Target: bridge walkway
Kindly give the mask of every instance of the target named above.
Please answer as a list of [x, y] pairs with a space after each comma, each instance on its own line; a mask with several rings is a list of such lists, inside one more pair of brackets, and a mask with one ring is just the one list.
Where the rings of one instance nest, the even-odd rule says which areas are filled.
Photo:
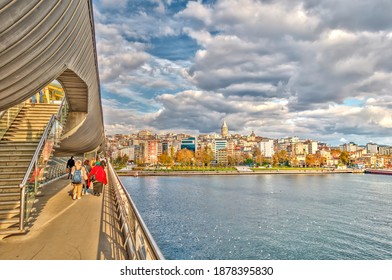
[[31, 221], [29, 221], [29, 230], [28, 234], [10, 236], [0, 240], [0, 259], [5, 260], [101, 260], [118, 260], [127, 259], [127, 254], [122, 245], [123, 239], [115, 212], [113, 198], [109, 187], [105, 186], [103, 194], [99, 197], [91, 195], [85, 195], [79, 200], [73, 200], [69, 194], [72, 187], [69, 179], [60, 179], [44, 186], [35, 204], [36, 212], [32, 214]]

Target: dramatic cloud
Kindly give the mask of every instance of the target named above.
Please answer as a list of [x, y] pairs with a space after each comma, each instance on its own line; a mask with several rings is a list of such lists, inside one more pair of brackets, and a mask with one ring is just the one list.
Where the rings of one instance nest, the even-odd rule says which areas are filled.
[[363, 143], [372, 140], [392, 145], [389, 132], [392, 127], [392, 65], [392, 22], [390, 18], [392, 2], [381, 0], [318, 0], [258, 0], [175, 1], [153, 0], [113, 1], [95, 0], [95, 7], [97, 43], [105, 112], [105, 122], [112, 132], [130, 133], [145, 128], [170, 131], [218, 132], [223, 118], [228, 122], [231, 132], [249, 133], [253, 130], [263, 137], [281, 137], [293, 135], [339, 144], [342, 140]]

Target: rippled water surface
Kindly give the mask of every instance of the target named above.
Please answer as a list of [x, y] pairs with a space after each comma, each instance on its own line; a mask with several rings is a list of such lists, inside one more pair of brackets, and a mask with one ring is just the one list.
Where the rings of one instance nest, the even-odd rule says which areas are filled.
[[227, 176], [163, 177], [121, 177], [122, 181], [131, 195], [146, 224], [165, 257], [169, 259], [315, 259], [392, 259], [392, 176], [372, 175], [335, 174], [331, 175], [273, 175]]

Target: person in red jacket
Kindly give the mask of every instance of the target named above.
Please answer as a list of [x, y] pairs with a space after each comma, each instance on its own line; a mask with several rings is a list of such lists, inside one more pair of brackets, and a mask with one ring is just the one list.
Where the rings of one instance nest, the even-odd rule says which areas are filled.
[[[104, 187], [102, 186], [107, 184], [107, 178], [106, 173], [103, 167], [100, 162], [96, 162], [95, 166], [93, 167], [88, 176], [89, 184], [90, 186], [90, 181], [93, 185], [93, 194], [99, 196], [102, 192], [103, 188]], [[95, 180], [92, 180], [93, 175], [95, 178]]]

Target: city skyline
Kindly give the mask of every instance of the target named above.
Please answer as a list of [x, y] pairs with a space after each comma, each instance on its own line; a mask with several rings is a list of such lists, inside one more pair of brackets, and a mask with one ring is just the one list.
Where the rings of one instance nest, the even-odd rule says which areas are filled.
[[391, 69], [387, 61], [391, 55], [392, 29], [388, 11], [392, 9], [392, 3], [381, 1], [288, 1], [284, 0], [278, 1], [176, 1], [172, 0], [128, 1], [94, 0], [98, 58], [100, 72], [105, 126], [108, 134], [121, 133], [130, 133], [144, 129], [202, 134], [219, 131], [221, 119], [231, 124], [231, 133], [246, 134], [253, 130], [256, 134], [271, 138], [279, 138], [295, 135], [337, 145], [348, 142], [365, 143], [372, 142], [392, 145], [389, 129], [392, 125]]
[[287, 135], [283, 137], [273, 138], [268, 137], [261, 135], [255, 134], [254, 131], [245, 134], [231, 133], [230, 128], [227, 124], [225, 120], [221, 123], [220, 131], [216, 131], [209, 133], [192, 134], [180, 131], [176, 132], [169, 132], [171, 131], [162, 132], [145, 129], [138, 131], [127, 133], [118, 133], [107, 135], [109, 138], [117, 136], [115, 135], [128, 136], [138, 136], [137, 138], [143, 139], [143, 138], [147, 139], [157, 137], [156, 139], [165, 138], [169, 135], [181, 135], [185, 138], [192, 138], [196, 139], [202, 137], [202, 138], [206, 136], [211, 137], [215, 139], [232, 139], [241, 137], [244, 138], [255, 139], [249, 141], [254, 142], [259, 142], [266, 139], [274, 140], [293, 139], [298, 139], [299, 142], [308, 141], [315, 141], [315, 142], [327, 145], [328, 147], [337, 148], [344, 146], [355, 145], [363, 148], [370, 144], [371, 145], [392, 147], [392, 145], [388, 145], [384, 143], [378, 143], [371, 141], [365, 143], [361, 143], [353, 141], [349, 141], [336, 145], [332, 145], [331, 143], [320, 141], [319, 139], [311, 138], [305, 138], [300, 135]]

